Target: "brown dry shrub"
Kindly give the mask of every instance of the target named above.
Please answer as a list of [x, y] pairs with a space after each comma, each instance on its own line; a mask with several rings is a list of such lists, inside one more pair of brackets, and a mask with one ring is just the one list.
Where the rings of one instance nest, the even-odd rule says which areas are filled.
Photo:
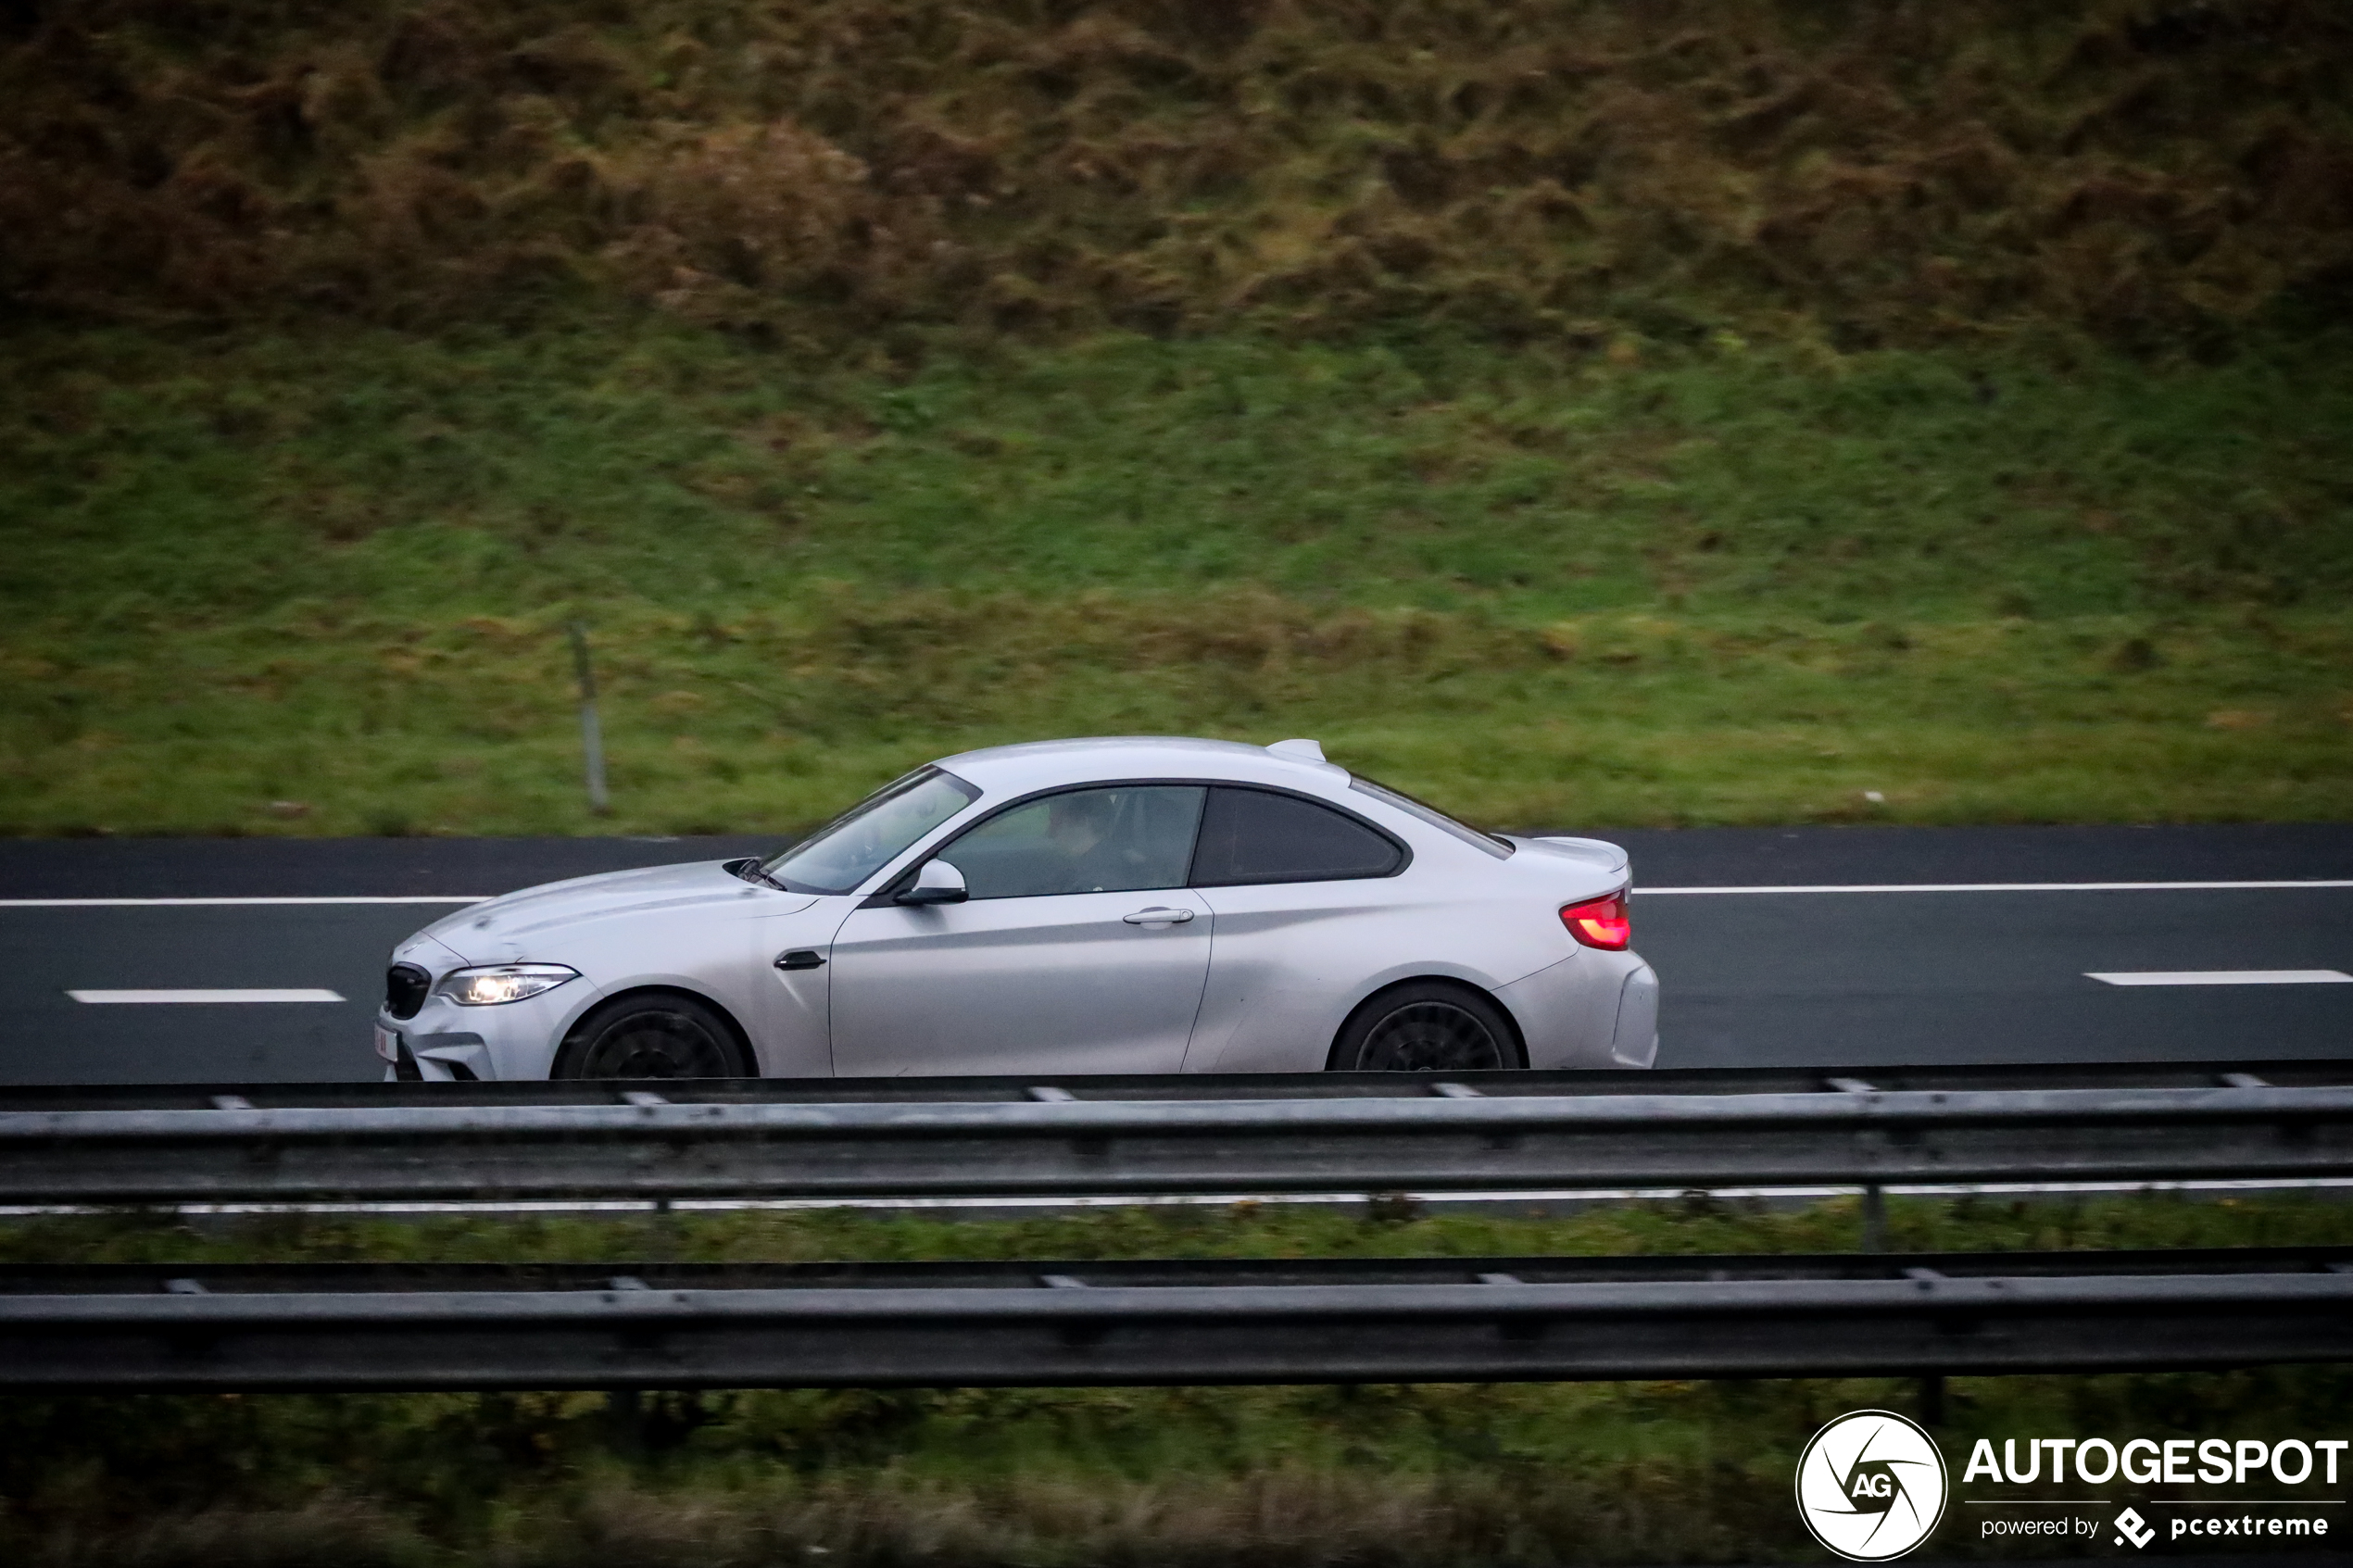
[[395, 320], [472, 312], [508, 284], [562, 277], [714, 321], [1208, 329], [1244, 320], [1315, 332], [1414, 317], [1506, 332], [1593, 336], [1599, 321], [1666, 337], [1775, 322], [1866, 343], [2052, 323], [2133, 339], [2247, 317], [2296, 288], [2341, 285], [2353, 259], [2353, 16], [2334, 0], [1918, 0], [1829, 8], [1808, 0], [1665, 0], [1647, 6], [1434, 0], [1110, 0], [1082, 8], [972, 7], [944, 0], [848, 0], [749, 10], [707, 0], [586, 10], [548, 0], [295, 0], [263, 8], [132, 0], [51, 0], [0, 43], [0, 291], [32, 306], [223, 313], [300, 300]]
[[689, 319], [716, 323], [768, 316], [780, 298], [818, 293], [845, 299], [861, 294], [860, 263], [890, 247], [894, 237], [882, 224], [864, 165], [829, 142], [785, 120], [758, 125], [737, 124], [667, 140], [636, 153], [616, 174], [625, 228], [604, 254], [625, 286]]

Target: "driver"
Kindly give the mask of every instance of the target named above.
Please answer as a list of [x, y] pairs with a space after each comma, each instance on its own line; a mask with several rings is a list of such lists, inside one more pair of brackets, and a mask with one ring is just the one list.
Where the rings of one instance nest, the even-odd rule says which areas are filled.
[[1114, 890], [1132, 884], [1130, 861], [1137, 857], [1118, 851], [1114, 837], [1121, 797], [1110, 791], [1088, 790], [1055, 797], [1049, 803], [1047, 835], [1063, 863], [1064, 891], [1076, 893]]

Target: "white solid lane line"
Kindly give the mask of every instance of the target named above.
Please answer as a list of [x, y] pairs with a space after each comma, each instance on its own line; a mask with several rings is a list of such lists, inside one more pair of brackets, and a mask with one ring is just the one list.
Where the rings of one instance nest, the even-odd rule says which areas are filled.
[[207, 989], [69, 989], [66, 994], [77, 1002], [88, 1004], [242, 1004], [267, 1003], [341, 1003], [346, 998], [330, 988], [258, 988], [238, 989], [210, 988]]
[[465, 905], [485, 901], [489, 896], [326, 896], [315, 897], [31, 898], [0, 900], [0, 908], [116, 908], [250, 906], [366, 905]]
[[1947, 884], [1817, 884], [1655, 887], [1634, 886], [1636, 897], [1680, 896], [1834, 894], [2007, 893], [2122, 891], [2311, 890], [2353, 888], [2353, 880], [2297, 880], [2279, 881], [2020, 883]]
[[2353, 975], [2336, 970], [2241, 970], [2199, 972], [2086, 972], [2086, 977], [2114, 986], [2168, 986], [2341, 984], [2353, 983]]

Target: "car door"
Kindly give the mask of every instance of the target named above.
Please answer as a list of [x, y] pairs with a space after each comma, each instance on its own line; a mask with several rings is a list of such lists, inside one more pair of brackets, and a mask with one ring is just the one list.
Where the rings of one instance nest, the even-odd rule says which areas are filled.
[[1205, 793], [1202, 785], [1134, 784], [1068, 790], [1017, 804], [977, 823], [935, 855], [964, 875], [968, 897], [962, 903], [908, 907], [880, 899], [852, 912], [835, 939], [830, 959], [834, 1070], [841, 1075], [1170, 1073], [1180, 1069], [1207, 972], [1213, 919], [1208, 903], [1185, 886]]
[[1453, 911], [1432, 908], [1398, 876], [1411, 861], [1405, 846], [1354, 814], [1290, 793], [1222, 784], [1210, 792], [1191, 879], [1215, 914], [1217, 937], [1212, 969], [1186, 1062], [1186, 1072], [1320, 1071], [1340, 1023], [1374, 975], [1431, 945]]

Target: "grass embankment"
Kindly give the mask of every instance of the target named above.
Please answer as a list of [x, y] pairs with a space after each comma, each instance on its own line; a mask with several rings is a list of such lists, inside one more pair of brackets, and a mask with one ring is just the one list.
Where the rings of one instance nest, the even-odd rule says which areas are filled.
[[[1820, 1423], [1851, 1408], [1916, 1409], [1918, 1386], [1900, 1379], [1478, 1386], [789, 1392], [660, 1396], [646, 1411], [643, 1452], [623, 1451], [601, 1395], [0, 1399], [0, 1539], [15, 1561], [56, 1562], [747, 1563], [1424, 1564], [1742, 1561], [1813, 1556], [1786, 1501], [1795, 1454]], [[196, 1234], [168, 1220], [45, 1221], [0, 1233], [10, 1261], [275, 1259], [708, 1260], [1499, 1255], [1836, 1250], [1852, 1246], [1858, 1216], [1851, 1199], [1789, 1212], [1710, 1205], [1631, 1205], [1545, 1219], [1302, 1210], [1134, 1210], [1019, 1222], [933, 1222], [842, 1212], [677, 1217], [667, 1221], [393, 1222], [283, 1216]], [[2225, 1374], [1955, 1380], [1939, 1437], [1955, 1461], [1979, 1436], [2310, 1436], [2336, 1429], [2353, 1400], [2353, 1371], [2329, 1366]], [[1910, 1250], [2344, 1242], [2353, 1210], [2326, 1201], [2194, 1202], [2124, 1198], [2071, 1203], [1895, 1202], [1890, 1216], [1895, 1246]], [[1931, 1546], [1939, 1558], [1979, 1553], [1956, 1511]]]
[[154, 0], [14, 0], [0, 8], [0, 295], [38, 307], [243, 320], [292, 309], [406, 323], [509, 318], [551, 299], [637, 300], [688, 320], [826, 343], [945, 324], [968, 332], [1345, 331], [1398, 322], [1597, 343], [1620, 332], [1692, 342], [1718, 328], [1861, 346], [2061, 327], [2134, 342], [2232, 341], [2246, 319], [2300, 289], [2343, 295], [2353, 251], [2353, 31], [2334, 0], [1957, 0], [1894, 7], [1783, 0], [1685, 0], [1633, 6], [1574, 1], [1098, 0], [1086, 6], [860, 0], [760, 6], [718, 0], [280, 0], [264, 7]]
[[1604, 356], [1560, 348], [1132, 340], [935, 356], [912, 370], [824, 368], [688, 329], [648, 323], [417, 339], [357, 328], [180, 336], [129, 329], [17, 332], [0, 409], [0, 825], [17, 833], [512, 833], [585, 831], [564, 621], [585, 618], [598, 649], [619, 831], [782, 830], [806, 823], [908, 764], [969, 746], [1076, 733], [1316, 734], [1345, 762], [1504, 825], [2334, 818], [2353, 805], [2353, 386], [2341, 333], [2161, 369], [2117, 357], [1713, 346]]
[[909, 763], [968, 744], [1104, 730], [1324, 735], [1349, 762], [1504, 824], [2337, 817], [2348, 805], [2349, 383], [2340, 319], [2353, 255], [2353, 30], [2329, 0], [1821, 7], [1811, 0], [1265, 6], [1117, 0], [1071, 8], [843, 0], [803, 6], [321, 0], [194, 9], [171, 0], [19, 0], [0, 9], [0, 831], [528, 833], [582, 830], [560, 625], [586, 617], [605, 658], [620, 831], [793, 828]]

